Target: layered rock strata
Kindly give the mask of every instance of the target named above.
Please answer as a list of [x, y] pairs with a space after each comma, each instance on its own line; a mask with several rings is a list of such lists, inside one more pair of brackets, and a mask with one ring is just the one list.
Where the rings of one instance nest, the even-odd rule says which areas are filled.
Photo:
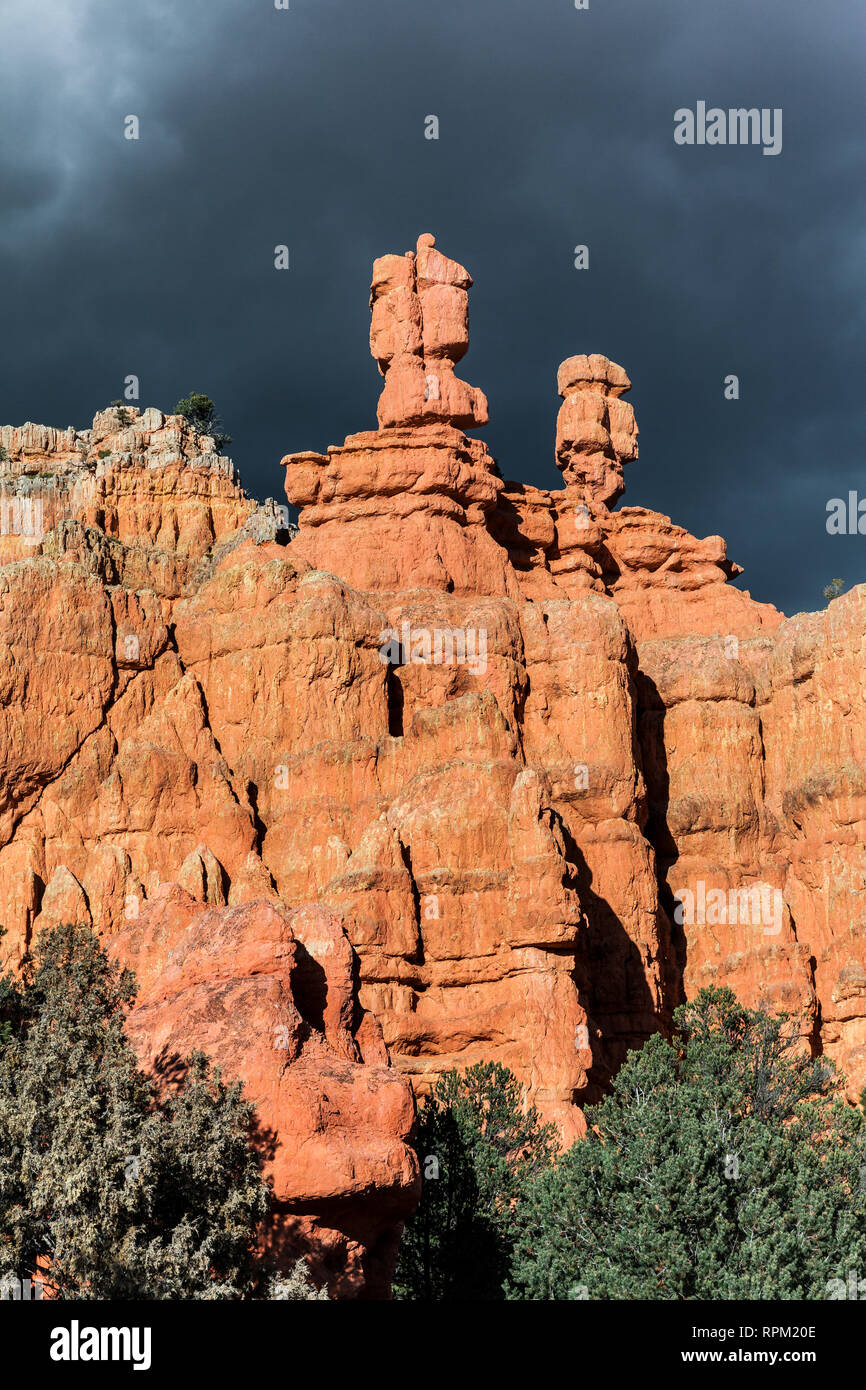
[[[799, 1013], [805, 1045], [838, 1059], [855, 1090], [866, 1082], [864, 588], [791, 620], [730, 584], [739, 573], [718, 537], [697, 540], [661, 514], [617, 504], [638, 441], [624, 370], [600, 355], [573, 357], [560, 367], [555, 452], [564, 487], [552, 491], [504, 481], [483, 442], [464, 433], [487, 419], [484, 396], [455, 375], [467, 345], [467, 273], [422, 236], [415, 252], [375, 262], [371, 351], [384, 376], [378, 426], [326, 451], [284, 458], [286, 496], [300, 514], [293, 536], [273, 503], [257, 509], [229, 467], [176, 419], [148, 411], [112, 435], [106, 412], [79, 450], [74, 432], [5, 428], [0, 484], [63, 499], [40, 538], [9, 536], [0, 575], [0, 919], [19, 953], [41, 926], [72, 916], [113, 937], [148, 981], [138, 1044], [183, 1040], [183, 986], [169, 980], [144, 928], [154, 912], [166, 941], [187, 931], [248, 933], [266, 956], [296, 910], [320, 911], [341, 925], [357, 971], [357, 1011], [381, 1029], [386, 1055], [313, 1027], [323, 1090], [332, 1048], [356, 1075], [321, 1124], [351, 1126], [358, 1097], [386, 1056], [420, 1093], [447, 1068], [493, 1058], [512, 1067], [566, 1139], [583, 1131], [582, 1105], [600, 1095], [628, 1049], [668, 1024], [673, 1007], [705, 983], [728, 983], [749, 1003], [763, 999]], [[367, 1184], [382, 1227], [356, 1242], [335, 1219], [332, 1242], [364, 1288], [365, 1250], [388, 1250], [412, 1189], [399, 1155], [406, 1117], [390, 1088], [387, 1113], [368, 1106], [370, 1152], [391, 1154]], [[291, 1074], [279, 1080], [268, 1057], [215, 1029], [208, 1045], [250, 1081], [279, 1135], [294, 1123]], [[331, 1200], [302, 1179], [293, 1194], [284, 1170], [286, 1211], [309, 1198], [312, 1224]], [[225, 988], [247, 980], [249, 952], [240, 949]], [[293, 993], [275, 968], [273, 990]]]

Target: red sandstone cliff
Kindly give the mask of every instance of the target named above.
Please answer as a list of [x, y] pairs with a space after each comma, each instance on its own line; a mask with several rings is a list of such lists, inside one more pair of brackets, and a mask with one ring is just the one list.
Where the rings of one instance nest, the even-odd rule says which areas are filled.
[[[371, 350], [385, 378], [377, 430], [350, 436], [341, 447], [284, 458], [287, 497], [299, 510], [299, 533], [291, 538], [273, 505], [247, 500], [229, 463], [175, 417], [136, 411], [126, 429], [107, 411], [85, 432], [1, 428], [3, 496], [42, 499], [44, 534], [0, 536], [0, 920], [21, 952], [40, 925], [75, 916], [111, 936], [145, 982], [134, 1031], [144, 1055], [201, 1044], [239, 1073], [286, 1149], [274, 1170], [286, 1219], [277, 1239], [317, 1236], [325, 1258], [349, 1262], [344, 1288], [380, 1287], [417, 1179], [404, 1142], [411, 1117], [401, 1073], [421, 1089], [444, 1068], [489, 1058], [509, 1064], [567, 1138], [582, 1131], [581, 1103], [596, 1097], [626, 1051], [664, 1023], [681, 997], [712, 981], [802, 1012], [804, 1038], [840, 1061], [856, 1089], [866, 1083], [864, 594], [859, 587], [818, 613], [788, 619], [727, 583], [737, 572], [718, 537], [699, 540], [646, 508], [612, 509], [638, 448], [625, 371], [602, 356], [576, 356], [560, 366], [556, 454], [565, 485], [557, 492], [504, 482], [483, 443], [464, 433], [487, 422], [487, 400], [454, 371], [468, 344], [468, 274], [422, 236], [415, 253], [380, 258], [373, 268]], [[326, 922], [340, 965], [314, 1018], [292, 954], [308, 920]], [[269, 1035], [284, 1017], [298, 1055], [276, 1059]], [[197, 1011], [213, 989], [221, 1003], [202, 1034]], [[298, 1117], [317, 1158], [309, 1164], [297, 1146]], [[235, 997], [249, 1013], [250, 1029], [234, 1026]], [[182, 940], [186, 964], [166, 964]]]

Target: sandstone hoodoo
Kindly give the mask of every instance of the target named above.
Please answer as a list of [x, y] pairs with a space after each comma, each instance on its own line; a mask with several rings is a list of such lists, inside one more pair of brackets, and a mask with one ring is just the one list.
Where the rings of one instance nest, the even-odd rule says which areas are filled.
[[417, 1199], [417, 1173], [407, 1145], [412, 1099], [446, 1069], [488, 1059], [509, 1065], [566, 1139], [583, 1131], [582, 1105], [599, 1096], [627, 1051], [667, 1024], [674, 1006], [709, 982], [799, 1013], [805, 1044], [840, 1061], [855, 1091], [866, 1082], [866, 746], [863, 587], [791, 620], [729, 583], [739, 573], [718, 536], [699, 540], [650, 509], [617, 505], [638, 447], [625, 370], [599, 354], [571, 357], [559, 369], [555, 452], [564, 487], [548, 491], [504, 480], [481, 438], [488, 402], [454, 371], [468, 347], [468, 273], [423, 235], [413, 253], [380, 257], [373, 269], [371, 351], [384, 377], [377, 428], [284, 460], [286, 496], [300, 513], [292, 536], [274, 504], [247, 499], [231, 465], [179, 417], [133, 412], [125, 425], [105, 411], [88, 431], [3, 427], [0, 488], [43, 508], [41, 531], [0, 540], [0, 728], [0, 918], [19, 957], [39, 927], [71, 917], [94, 924], [144, 982], [131, 1027], [143, 1057], [200, 1043], [245, 1082], [276, 1142], [271, 1164], [281, 1211], [274, 1244], [312, 1249], [340, 1295], [385, 1288], [401, 1221]]
[[274, 902], [245, 903], [234, 908], [207, 906], [176, 885], [163, 885], [137, 919], [111, 940], [112, 952], [135, 971], [140, 991], [127, 1030], [141, 1056], [165, 1076], [195, 1049], [203, 1049], [228, 1075], [243, 1076], [245, 1096], [256, 1104], [257, 1126], [273, 1182], [273, 1216], [268, 1246], [285, 1264], [313, 1252], [313, 1269], [338, 1299], [363, 1289], [368, 1296], [387, 1297], [402, 1219], [418, 1197], [420, 1183], [417, 1162], [407, 1143], [415, 1114], [411, 1094], [400, 1076], [388, 1065], [380, 1028], [358, 1004], [352, 950], [340, 920], [329, 910], [310, 903], [289, 913]]

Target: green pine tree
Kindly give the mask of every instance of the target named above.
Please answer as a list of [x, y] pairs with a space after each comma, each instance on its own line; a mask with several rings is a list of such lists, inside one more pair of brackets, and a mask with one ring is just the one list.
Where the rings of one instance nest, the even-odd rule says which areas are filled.
[[509, 1268], [513, 1227], [513, 1210], [530, 1179], [552, 1160], [555, 1147], [554, 1127], [540, 1124], [535, 1109], [525, 1110], [523, 1090], [511, 1072], [497, 1063], [473, 1065], [463, 1074], [451, 1070], [439, 1079], [432, 1094], [420, 1108], [415, 1143], [422, 1174], [422, 1195], [418, 1209], [405, 1227], [394, 1285], [394, 1297], [413, 1300], [454, 1301], [502, 1299], [502, 1284]]
[[845, 580], [841, 578], [834, 578], [823, 588], [823, 597], [827, 603], [838, 597], [844, 592], [845, 584]]
[[110, 961], [94, 934], [84, 927], [62, 926], [41, 934], [32, 965], [21, 984], [5, 978], [0, 989], [0, 1010], [8, 1028], [0, 1049], [0, 1273], [27, 1277], [47, 1258], [49, 1281], [61, 1298], [232, 1298], [250, 1296], [256, 1285], [255, 1233], [268, 1208], [268, 1191], [249, 1137], [254, 1110], [200, 1053], [189, 1058], [181, 1085], [162, 1093], [139, 1068], [122, 1026], [135, 995], [134, 976]]
[[178, 400], [173, 413], [185, 418], [196, 434], [212, 436], [218, 451], [231, 444], [231, 436], [222, 431], [222, 424], [212, 400], [206, 395], [199, 393], [191, 393], [188, 397]]
[[838, 1099], [840, 1080], [830, 1064], [803, 1054], [794, 1020], [742, 1007], [730, 990], [706, 990], [676, 1014], [679, 1032], [671, 1042], [657, 1035], [626, 1059], [607, 1098], [587, 1112], [589, 1133], [534, 1182], [516, 1214], [518, 1227], [509, 1293], [512, 1298], [535, 1300], [821, 1299], [833, 1296], [831, 1282], [855, 1271], [866, 1278], [866, 1200], [860, 1179], [866, 1152], [862, 1114]]

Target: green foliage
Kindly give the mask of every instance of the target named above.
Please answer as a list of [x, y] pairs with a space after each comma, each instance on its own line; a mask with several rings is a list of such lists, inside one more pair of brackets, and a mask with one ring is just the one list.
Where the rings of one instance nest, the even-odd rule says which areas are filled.
[[107, 449], [99, 450], [97, 454], [98, 459], [102, 460], [108, 458], [111, 454], [111, 450]]
[[2, 981], [0, 1008], [10, 1032], [0, 1051], [0, 1273], [31, 1274], [40, 1256], [51, 1261], [49, 1278], [62, 1298], [232, 1298], [248, 1296], [255, 1285], [255, 1232], [268, 1207], [268, 1191], [249, 1138], [254, 1109], [242, 1099], [239, 1085], [226, 1085], [201, 1053], [187, 1059], [180, 1085], [160, 1091], [139, 1069], [122, 1027], [135, 995], [134, 976], [110, 961], [94, 934], [84, 927], [62, 926], [41, 935], [34, 960], [22, 983]]
[[823, 590], [823, 596], [826, 602], [829, 602], [842, 594], [845, 586], [845, 580], [841, 578], [833, 578], [830, 582]]
[[111, 402], [111, 408], [114, 409], [118, 422], [121, 428], [125, 428], [131, 423], [132, 417], [131, 413], [121, 400], [119, 399]]
[[[17, 1016], [17, 1003], [19, 996], [11, 974], [7, 973], [0, 976], [0, 1051], [12, 1033], [12, 1019]], [[7, 930], [0, 924], [0, 944]]]
[[524, 1112], [522, 1089], [511, 1071], [498, 1064], [480, 1064], [463, 1073], [446, 1072], [420, 1110], [415, 1142], [422, 1173], [422, 1196], [416, 1214], [406, 1223], [394, 1286], [395, 1297], [414, 1300], [454, 1301], [502, 1299], [502, 1285], [510, 1263], [514, 1208], [531, 1178], [551, 1162], [555, 1147], [554, 1127], [540, 1124], [534, 1108]]
[[866, 1276], [866, 1199], [860, 1177], [866, 1154], [862, 1114], [838, 1100], [839, 1079], [829, 1063], [803, 1056], [792, 1020], [742, 1008], [730, 990], [706, 990], [676, 1015], [679, 1032], [672, 1043], [657, 1035], [625, 1061], [606, 1100], [586, 1112], [591, 1131], [536, 1180], [520, 1207], [510, 1297], [532, 1300], [822, 1299], [828, 1297], [829, 1280]]
[[191, 393], [188, 397], [180, 399], [172, 412], [186, 419], [196, 434], [212, 436], [218, 451], [231, 443], [231, 436], [222, 432], [222, 423], [210, 398], [202, 393]]
[[0, 446], [0, 462], [8, 461], [9, 456], [7, 451], [4, 446]]
[[264, 1286], [264, 1297], [271, 1300], [292, 1301], [328, 1301], [328, 1294], [325, 1288], [317, 1289], [310, 1279], [305, 1263], [299, 1260], [285, 1275], [271, 1274]]

